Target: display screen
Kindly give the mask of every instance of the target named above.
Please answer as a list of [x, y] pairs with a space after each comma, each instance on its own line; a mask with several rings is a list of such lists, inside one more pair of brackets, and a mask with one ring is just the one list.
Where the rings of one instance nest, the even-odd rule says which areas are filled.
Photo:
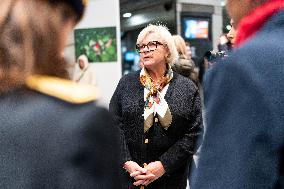
[[127, 61], [135, 61], [138, 57], [138, 61], [140, 56], [139, 55], [139, 54], [136, 53], [138, 52], [128, 51], [126, 52], [125, 52], [124, 56], [124, 60]]
[[126, 61], [133, 61], [135, 58], [135, 53], [133, 52], [129, 52], [129, 51], [125, 53], [124, 58]]
[[183, 19], [182, 17], [183, 31], [184, 38], [189, 39], [205, 39], [209, 38], [209, 19], [205, 19], [189, 17], [184, 17]]

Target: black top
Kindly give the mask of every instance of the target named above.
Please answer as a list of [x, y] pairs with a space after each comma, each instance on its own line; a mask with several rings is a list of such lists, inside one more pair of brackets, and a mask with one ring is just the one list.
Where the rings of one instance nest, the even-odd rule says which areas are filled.
[[[169, 189], [185, 188], [189, 164], [192, 160], [192, 156], [195, 151], [195, 143], [197, 136], [201, 133], [202, 123], [201, 106], [199, 93], [193, 82], [189, 79], [175, 73], [173, 78], [169, 85], [165, 98], [168, 104], [173, 117], [172, 122], [168, 130], [164, 130], [159, 123], [155, 123], [150, 129], [148, 133], [144, 134], [144, 120], [143, 116], [144, 110], [144, 89], [139, 80], [139, 76], [140, 70], [122, 77], [111, 100], [110, 109], [114, 114], [117, 122], [122, 130], [122, 138], [125, 138], [126, 144], [124, 147], [124, 161], [133, 160], [139, 164], [148, 163], [155, 161], [161, 161], [166, 171], [165, 175], [152, 183], [147, 188], [171, 188]], [[147, 137], [148, 144], [143, 143]]]

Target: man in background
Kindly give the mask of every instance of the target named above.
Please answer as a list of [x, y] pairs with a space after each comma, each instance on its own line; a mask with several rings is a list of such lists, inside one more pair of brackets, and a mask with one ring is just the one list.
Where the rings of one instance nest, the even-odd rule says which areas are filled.
[[284, 0], [227, 0], [227, 6], [228, 12], [234, 21], [238, 31], [233, 53], [227, 58], [220, 61], [208, 74], [205, 81], [205, 101], [207, 126], [202, 146], [197, 170], [192, 180], [191, 189], [249, 189], [284, 188], [284, 158], [283, 154], [284, 150], [284, 57]]

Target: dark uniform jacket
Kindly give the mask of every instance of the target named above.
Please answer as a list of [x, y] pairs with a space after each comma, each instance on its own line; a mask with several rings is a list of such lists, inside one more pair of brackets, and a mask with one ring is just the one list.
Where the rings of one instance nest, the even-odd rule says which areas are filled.
[[93, 101], [96, 96], [96, 92], [90, 88], [77, 85], [67, 81], [53, 78], [33, 77], [28, 80], [28, 84], [29, 88], [23, 88], [11, 91], [0, 95], [0, 189], [71, 189], [75, 188], [106, 189], [117, 188], [119, 183], [117, 173], [119, 157], [118, 146], [120, 142], [117, 129], [113, 126], [112, 119], [107, 110], [95, 106]]
[[[148, 163], [156, 161], [161, 161], [166, 171], [165, 175], [144, 188], [163, 189], [185, 189], [189, 165], [192, 160], [192, 156], [195, 148], [195, 139], [201, 131], [202, 123], [201, 107], [199, 93], [193, 82], [187, 78], [175, 73], [173, 78], [169, 85], [165, 98], [168, 104], [173, 117], [172, 123], [167, 130], [164, 130], [158, 122], [153, 125], [145, 135], [143, 130], [144, 120], [143, 114], [144, 112], [144, 88], [140, 82], [139, 77], [139, 71], [122, 77], [111, 100], [110, 109], [115, 115], [116, 120], [120, 125], [126, 141], [126, 146], [124, 150], [124, 161], [133, 160], [139, 164]], [[124, 188], [131, 188], [132, 182]]]
[[269, 20], [258, 33], [237, 49], [223, 62], [219, 62], [209, 73], [205, 85], [205, 100], [207, 120], [207, 125], [201, 150], [197, 173], [192, 179], [193, 183], [190, 189], [273, 189], [284, 188], [284, 86], [284, 11], [280, 11]]

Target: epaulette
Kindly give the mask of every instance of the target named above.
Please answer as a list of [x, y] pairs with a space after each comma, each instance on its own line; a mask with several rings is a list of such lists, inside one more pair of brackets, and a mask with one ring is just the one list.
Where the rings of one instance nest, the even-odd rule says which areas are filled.
[[28, 77], [26, 81], [26, 85], [31, 89], [47, 95], [52, 96], [57, 98], [68, 102], [77, 104], [84, 103], [96, 100], [99, 96], [99, 92], [97, 88], [93, 86], [89, 85], [85, 85], [76, 83], [72, 81], [55, 77], [47, 76], [35, 75], [33, 75]]

